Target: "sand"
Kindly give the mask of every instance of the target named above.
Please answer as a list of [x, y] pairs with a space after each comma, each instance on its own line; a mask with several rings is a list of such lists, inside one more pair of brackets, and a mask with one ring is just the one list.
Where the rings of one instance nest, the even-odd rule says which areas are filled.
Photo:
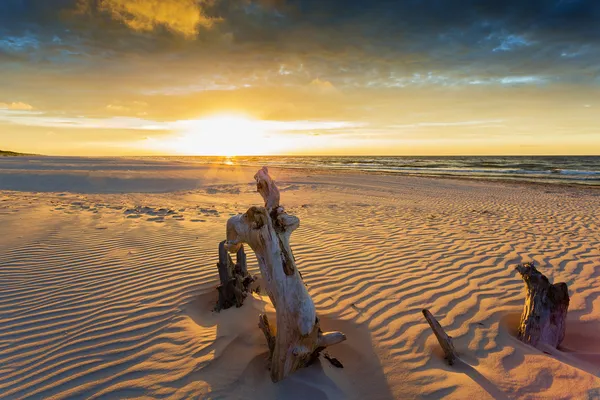
[[[600, 398], [600, 225], [597, 212], [600, 207], [600, 190], [490, 182], [296, 170], [270, 170], [282, 189], [282, 204], [301, 219], [301, 226], [292, 237], [292, 247], [324, 328], [345, 331], [349, 340], [327, 350], [345, 365], [340, 370], [324, 360], [277, 384], [271, 384], [266, 366], [267, 346], [257, 324], [260, 311], [274, 312], [267, 300], [259, 295], [248, 298], [242, 308], [212, 313], [217, 297], [217, 249], [227, 218], [261, 202], [251, 181], [256, 168], [113, 159], [19, 158], [0, 159], [0, 399], [133, 398], [316, 399], [508, 398], [513, 399]], [[514, 333], [524, 298], [524, 285], [513, 267], [531, 259], [551, 280], [568, 282], [571, 299], [566, 340], [554, 356], [519, 343]], [[429, 308], [452, 337], [466, 367], [446, 366], [441, 350], [422, 315], [421, 308]], [[254, 256], [249, 254], [250, 272], [259, 273]]]

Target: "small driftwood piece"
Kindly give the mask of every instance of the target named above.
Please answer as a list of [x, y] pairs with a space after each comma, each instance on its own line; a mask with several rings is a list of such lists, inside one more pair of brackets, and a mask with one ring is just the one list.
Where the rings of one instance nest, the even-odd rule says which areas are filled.
[[254, 177], [257, 183], [257, 190], [263, 198], [265, 207], [251, 207], [246, 213], [232, 217], [227, 222], [227, 240], [226, 249], [230, 252], [237, 252], [243, 243], [247, 243], [255, 253], [261, 272], [266, 284], [266, 291], [276, 311], [276, 327], [271, 326], [266, 315], [259, 315], [259, 326], [266, 337], [270, 353], [270, 370], [272, 381], [278, 382], [295, 371], [312, 363], [326, 347], [342, 342], [347, 338], [341, 332], [329, 332], [325, 333], [321, 331], [314, 304], [307, 290], [296, 264], [290, 245], [290, 237], [293, 231], [299, 227], [300, 222], [297, 217], [287, 214], [280, 204], [280, 193], [275, 183], [268, 174], [268, 169], [264, 166]]
[[445, 354], [445, 357], [449, 365], [453, 365], [458, 359], [455, 349], [450, 336], [447, 335], [444, 330], [439, 323], [435, 318], [427, 309], [423, 309], [422, 312], [425, 318], [430, 326], [436, 337]]
[[423, 309], [422, 312], [434, 333], [445, 354], [445, 358], [449, 364], [456, 370], [465, 374], [484, 389], [493, 399], [507, 399], [507, 396], [493, 384], [483, 375], [473, 367], [460, 358], [456, 352], [451, 337], [447, 335], [439, 323], [427, 309]]
[[534, 263], [526, 263], [516, 267], [526, 285], [526, 298], [518, 329], [518, 338], [525, 343], [529, 344], [543, 351], [548, 347], [556, 349], [565, 337], [567, 312], [569, 304], [568, 288], [566, 283], [551, 284], [547, 278], [535, 268]]
[[240, 307], [248, 293], [250, 284], [254, 281], [254, 278], [248, 274], [246, 260], [246, 255], [242, 245], [237, 251], [235, 264], [225, 248], [225, 240], [219, 244], [219, 261], [217, 264], [221, 284], [217, 288], [219, 295], [219, 300], [214, 310], [218, 311], [229, 308], [233, 306]]

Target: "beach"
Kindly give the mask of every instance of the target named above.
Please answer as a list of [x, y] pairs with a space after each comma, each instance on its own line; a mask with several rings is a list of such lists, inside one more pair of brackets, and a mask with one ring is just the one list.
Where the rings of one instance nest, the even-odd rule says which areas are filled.
[[[252, 179], [257, 167], [154, 160], [16, 157], [0, 159], [0, 399], [196, 398], [225, 399], [428, 399], [503, 398], [515, 399], [600, 398], [600, 220], [600, 191], [596, 188], [296, 168], [269, 168], [281, 191], [281, 202], [287, 212], [300, 218], [300, 228], [293, 233], [290, 244], [324, 329], [344, 331], [348, 340], [326, 350], [345, 366], [337, 369], [324, 359], [274, 385], [268, 376], [266, 340], [257, 325], [259, 312], [274, 313], [266, 294], [251, 294], [242, 307], [212, 312], [218, 297], [217, 245], [224, 239], [227, 219], [263, 202]], [[530, 260], [553, 282], [567, 282], [570, 296], [566, 338], [557, 354], [550, 355], [519, 342], [515, 333], [525, 296], [524, 284], [514, 267]], [[420, 310], [428, 308], [451, 337], [465, 366], [450, 367]], [[255, 256], [247, 249], [250, 272], [259, 275]]]

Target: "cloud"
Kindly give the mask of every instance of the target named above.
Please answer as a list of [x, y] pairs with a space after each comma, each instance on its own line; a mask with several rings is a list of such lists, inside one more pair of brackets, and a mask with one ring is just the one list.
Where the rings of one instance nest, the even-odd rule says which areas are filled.
[[[12, 111], [3, 111], [0, 106], [0, 121], [17, 125], [35, 127], [78, 129], [129, 130], [136, 131], [200, 131], [214, 129], [215, 118], [166, 121], [156, 121], [148, 119], [133, 117], [90, 118], [84, 117], [65, 117], [49, 116], [42, 112]], [[249, 124], [263, 132], [295, 132], [319, 130], [333, 131], [364, 126], [364, 123], [331, 120], [327, 121], [315, 120], [280, 121], [276, 120], [250, 120]]]
[[362, 127], [366, 125], [365, 123], [342, 121], [260, 121], [259, 123], [265, 131], [280, 132], [306, 131], [321, 130], [330, 130], [334, 131], [352, 128]]
[[469, 120], [465, 121], [445, 122], [420, 122], [411, 124], [395, 125], [390, 125], [389, 128], [398, 129], [428, 128], [431, 127], [453, 127], [482, 126], [493, 126], [500, 127], [504, 120], [502, 119], [496, 119], [492, 120]]
[[26, 111], [33, 110], [33, 106], [29, 104], [21, 102], [13, 102], [11, 103], [0, 103], [0, 110], [24, 111]]
[[500, 79], [500, 83], [509, 85], [512, 84], [535, 84], [544, 83], [545, 81], [546, 80], [542, 77], [534, 76], [513, 76], [509, 77], [505, 77]]
[[23, 126], [36, 127], [61, 128], [96, 129], [111, 129], [134, 130], [157, 131], [169, 129], [169, 124], [131, 117], [92, 118], [80, 117], [66, 117], [48, 116], [42, 113], [32, 113], [14, 112], [0, 112], [0, 122], [5, 122]]
[[520, 35], [511, 34], [507, 35], [490, 35], [487, 40], [499, 40], [499, 45], [492, 50], [493, 52], [506, 51], [511, 51], [517, 49], [517, 48], [528, 47], [534, 44], [534, 42], [528, 40], [524, 37]]
[[291, 70], [287, 69], [287, 67], [283, 64], [281, 65], [280, 65], [278, 73], [280, 74], [278, 75], [289, 75], [293, 73]]
[[403, 88], [414, 86], [429, 86], [448, 87], [488, 85], [493, 86], [522, 85], [541, 85], [549, 82], [548, 77], [531, 75], [532, 76], [464, 76], [464, 74], [454, 73], [448, 70], [449, 74], [438, 75], [431, 72], [425, 73], [418, 73], [408, 76], [396, 76], [396, 74], [391, 74], [391, 76], [368, 81], [365, 85], [372, 88], [376, 87]]
[[146, 89], [141, 91], [142, 94], [152, 96], [156, 95], [175, 96], [182, 96], [200, 92], [223, 91], [232, 91], [240, 88], [238, 86], [231, 84], [224, 84], [206, 81], [205, 83], [199, 84], [193, 84], [178, 86], [157, 87], [152, 89]]
[[39, 42], [36, 37], [30, 34], [27, 34], [23, 36], [12, 36], [0, 37], [0, 49], [10, 53], [15, 53], [24, 52], [37, 49], [39, 48]]
[[465, 121], [443, 122], [418, 122], [414, 124], [402, 125], [391, 125], [390, 128], [409, 128], [432, 127], [438, 127], [461, 126], [480, 125], [499, 124], [505, 121], [502, 119], [488, 119], [486, 120], [475, 120]]
[[[263, 1], [265, 11], [256, 9], [257, 0], [217, 0], [213, 2], [182, 0], [84, 0], [88, 15], [73, 18], [71, 11], [77, 0], [0, 0], [0, 84], [4, 99], [26, 99], [40, 107], [63, 111], [71, 115], [137, 115], [126, 99], [147, 97], [152, 106], [145, 111], [154, 117], [179, 118], [195, 117], [220, 109], [248, 110], [264, 118], [327, 118], [326, 112], [352, 113], [344, 109], [347, 99], [326, 103], [334, 89], [345, 95], [363, 90], [373, 93], [385, 90], [399, 94], [418, 89], [463, 90], [474, 91], [506, 87], [525, 90], [562, 85], [598, 86], [600, 82], [600, 46], [593, 35], [583, 35], [581, 29], [591, 27], [588, 16], [599, 15], [600, 1], [584, 0], [556, 6], [556, 1], [536, 0], [531, 2], [468, 0], [431, 0], [384, 2], [358, 0], [345, 3], [307, 0], [278, 5], [277, 1]], [[213, 16], [221, 16], [224, 20], [205, 32], [202, 22]], [[319, 107], [313, 107], [308, 95], [325, 99]], [[257, 100], [251, 94], [261, 90], [271, 92]], [[269, 12], [269, 6], [278, 6], [279, 16]], [[181, 37], [193, 37], [200, 31], [199, 40], [181, 40]], [[157, 34], [140, 34], [135, 31], [155, 30]], [[225, 45], [220, 38], [226, 36], [230, 40]], [[59, 86], [62, 96], [53, 96]], [[178, 111], [169, 110], [176, 102]]]
[[123, 23], [130, 28], [136, 31], [147, 32], [153, 31], [158, 27], [162, 27], [188, 38], [194, 38], [199, 32], [200, 27], [210, 28], [216, 20], [207, 16], [203, 7], [208, 1], [184, 0], [80, 0], [78, 4], [78, 11], [87, 13], [97, 10], [110, 14], [113, 19]]
[[129, 108], [121, 105], [116, 105], [110, 104], [106, 106], [106, 109], [110, 111], [125, 112], [130, 110]]
[[144, 111], [149, 104], [143, 101], [138, 101], [124, 102], [118, 101], [107, 105], [105, 108], [108, 112], [119, 114], [134, 113], [139, 116], [148, 114]]
[[335, 91], [335, 87], [331, 82], [326, 80], [322, 80], [318, 78], [316, 78], [310, 82], [310, 86], [322, 91]]

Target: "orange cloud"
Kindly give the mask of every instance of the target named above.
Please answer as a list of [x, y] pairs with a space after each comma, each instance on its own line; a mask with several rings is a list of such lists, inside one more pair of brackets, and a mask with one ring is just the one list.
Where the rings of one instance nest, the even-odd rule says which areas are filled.
[[122, 115], [120, 116], [135, 115], [139, 117], [148, 115], [148, 111], [145, 111], [149, 104], [143, 101], [139, 101], [123, 102], [118, 101], [113, 103], [106, 105], [105, 109], [112, 115]]
[[335, 91], [336, 89], [334, 85], [330, 82], [326, 80], [322, 80], [318, 78], [317, 78], [312, 81], [311, 80], [310, 86], [313, 87], [317, 88], [318, 90], [327, 91]]
[[94, 9], [95, 4], [98, 10], [109, 13], [113, 19], [121, 22], [136, 31], [152, 31], [160, 26], [164, 27], [173, 32], [189, 38], [195, 37], [199, 32], [200, 27], [210, 28], [216, 20], [207, 16], [204, 11], [203, 6], [207, 4], [209, 0], [104, 0], [80, 0], [78, 6], [79, 12], [88, 12]]
[[13, 102], [11, 103], [0, 103], [0, 109], [8, 110], [12, 110], [25, 111], [32, 110], [33, 108], [32, 106], [26, 103], [20, 102]]

